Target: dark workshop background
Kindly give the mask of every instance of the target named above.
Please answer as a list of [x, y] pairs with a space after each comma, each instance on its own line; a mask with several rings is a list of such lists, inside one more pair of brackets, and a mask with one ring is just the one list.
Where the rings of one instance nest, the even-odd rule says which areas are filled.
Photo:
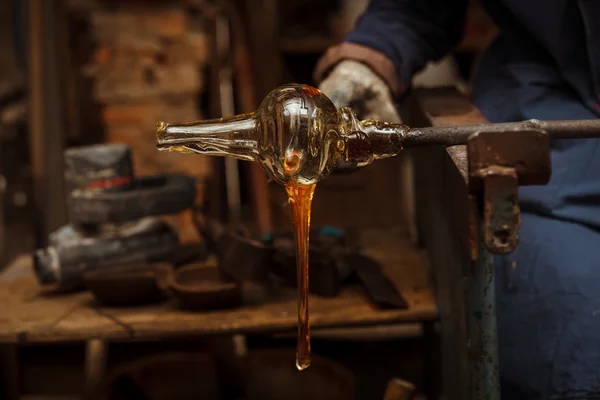
[[[197, 178], [198, 202], [206, 205], [207, 212], [224, 220], [231, 214], [225, 197], [226, 179], [223, 159], [157, 153], [155, 146], [155, 128], [157, 120], [180, 121], [222, 116], [228, 109], [237, 114], [254, 110], [268, 91], [286, 82], [312, 83], [312, 68], [325, 49], [341, 40], [365, 5], [365, 0], [182, 0], [178, 1], [104, 0], [8, 0], [0, 2], [0, 271], [20, 255], [46, 244], [48, 234], [66, 222], [62, 153], [65, 148], [105, 142], [125, 143], [131, 146], [136, 176], [173, 171], [184, 172]], [[376, 228], [411, 224], [411, 185], [400, 158], [386, 160], [354, 174], [334, 176], [319, 184], [314, 202], [313, 225], [331, 225], [344, 229]], [[382, 398], [387, 380], [395, 375], [421, 386], [423, 378], [423, 330], [418, 323], [383, 332], [334, 332], [314, 337], [313, 352], [343, 365], [355, 375], [357, 399]], [[78, 398], [86, 381], [83, 344], [26, 346], [20, 350], [19, 387], [24, 399]], [[470, 77], [478, 56], [494, 35], [494, 29], [477, 3], [473, 1], [465, 29], [465, 38], [454, 54], [429, 68], [415, 79], [415, 86], [456, 85], [468, 93]], [[241, 217], [254, 232], [290, 227], [285, 194], [280, 186], [268, 183], [259, 166], [239, 163]], [[110, 369], [143, 355], [201, 347], [195, 340], [118, 343], [111, 345]], [[294, 334], [281, 336], [257, 335], [246, 337], [250, 349], [295, 348]], [[184, 242], [198, 240], [189, 214], [169, 218]], [[11, 365], [2, 359], [4, 375]]]

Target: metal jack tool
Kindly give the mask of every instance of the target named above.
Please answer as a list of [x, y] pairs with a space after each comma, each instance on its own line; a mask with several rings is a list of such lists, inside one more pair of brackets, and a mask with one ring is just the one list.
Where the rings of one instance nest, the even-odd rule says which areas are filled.
[[183, 175], [161, 175], [136, 178], [133, 173], [130, 149], [126, 145], [106, 144], [69, 149], [65, 153], [66, 172], [65, 176], [69, 191], [67, 202], [70, 223], [51, 233], [48, 247], [36, 250], [33, 254], [35, 272], [41, 285], [54, 289], [67, 290], [76, 288], [82, 284], [84, 273], [91, 270], [119, 265], [131, 265], [170, 260], [180, 243], [177, 233], [165, 222], [154, 216], [177, 213], [193, 206], [195, 198], [195, 186], [193, 178]]
[[314, 184], [327, 177], [340, 162], [357, 167], [365, 166], [376, 160], [397, 155], [402, 149], [419, 147], [467, 145], [468, 167], [467, 171], [470, 227], [468, 250], [471, 266], [467, 274], [469, 311], [468, 336], [470, 399], [500, 399], [499, 386], [493, 267], [491, 254], [505, 254], [513, 250], [517, 243], [520, 214], [517, 199], [518, 185], [544, 185], [550, 177], [550, 139], [600, 137], [600, 120], [570, 121], [529, 121], [499, 124], [465, 124], [416, 128], [372, 120], [358, 121], [351, 109], [343, 108], [338, 110], [326, 96], [316, 89], [305, 85], [287, 85], [270, 92], [256, 112], [224, 119], [176, 124], [158, 123], [157, 146], [162, 151], [189, 152], [232, 157], [243, 160], [260, 162], [270, 178], [281, 184]]

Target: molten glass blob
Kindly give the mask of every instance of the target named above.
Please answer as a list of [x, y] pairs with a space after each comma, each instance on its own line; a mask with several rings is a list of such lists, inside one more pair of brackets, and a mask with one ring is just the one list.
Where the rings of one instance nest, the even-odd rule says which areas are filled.
[[256, 112], [222, 119], [174, 124], [159, 122], [157, 129], [157, 146], [158, 150], [232, 157], [243, 160], [260, 162], [269, 177], [286, 187], [294, 224], [297, 256], [298, 306], [298, 342], [296, 365], [300, 371], [310, 366], [310, 334], [308, 292], [309, 263], [308, 259], [311, 206], [315, 187], [320, 180], [329, 175], [340, 161], [357, 166], [365, 166], [378, 159], [394, 156], [401, 151], [403, 138], [408, 130], [407, 126], [374, 121], [359, 121], [348, 107], [337, 110], [333, 103], [319, 90], [306, 85], [293, 84], [280, 87], [268, 94]]
[[389, 157], [398, 154], [402, 148], [402, 139], [408, 130], [407, 126], [373, 121], [358, 121], [352, 111], [347, 108], [337, 109], [331, 101], [317, 89], [306, 85], [289, 84], [278, 88], [269, 93], [256, 112], [219, 119], [174, 124], [159, 122], [157, 132], [157, 148], [162, 151], [185, 152], [234, 157], [243, 160], [260, 162], [269, 177], [284, 185], [291, 182], [308, 185], [313, 184], [330, 174], [340, 160], [359, 166], [367, 165], [377, 159]]

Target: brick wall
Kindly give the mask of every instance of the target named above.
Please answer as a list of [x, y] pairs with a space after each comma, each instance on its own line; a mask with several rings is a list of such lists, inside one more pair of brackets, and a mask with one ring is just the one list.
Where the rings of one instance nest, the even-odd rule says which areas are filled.
[[[175, 122], [202, 118], [198, 101], [205, 86], [203, 70], [210, 56], [210, 40], [201, 23], [187, 12], [183, 5], [172, 1], [125, 2], [109, 5], [97, 0], [92, 7], [88, 7], [90, 32], [94, 47], [91, 58], [83, 71], [93, 79], [93, 100], [101, 106], [101, 117], [106, 141], [130, 144], [132, 148], [136, 174], [143, 175], [174, 171], [183, 172], [199, 178], [198, 196], [202, 197], [202, 180], [210, 174], [210, 160], [205, 156], [159, 153], [156, 149], [156, 121], [163, 120]], [[184, 241], [194, 236], [194, 231], [187, 214], [173, 220], [178, 226]]]

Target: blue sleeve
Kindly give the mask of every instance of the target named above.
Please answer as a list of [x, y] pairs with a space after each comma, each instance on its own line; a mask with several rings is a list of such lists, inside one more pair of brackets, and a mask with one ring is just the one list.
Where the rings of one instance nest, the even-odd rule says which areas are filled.
[[371, 0], [366, 11], [359, 19], [353, 31], [346, 37], [345, 41], [362, 45], [378, 51], [386, 55], [394, 64], [400, 80], [408, 86], [414, 74], [423, 68], [428, 61], [435, 61], [440, 59], [456, 46], [462, 36], [468, 0]]

